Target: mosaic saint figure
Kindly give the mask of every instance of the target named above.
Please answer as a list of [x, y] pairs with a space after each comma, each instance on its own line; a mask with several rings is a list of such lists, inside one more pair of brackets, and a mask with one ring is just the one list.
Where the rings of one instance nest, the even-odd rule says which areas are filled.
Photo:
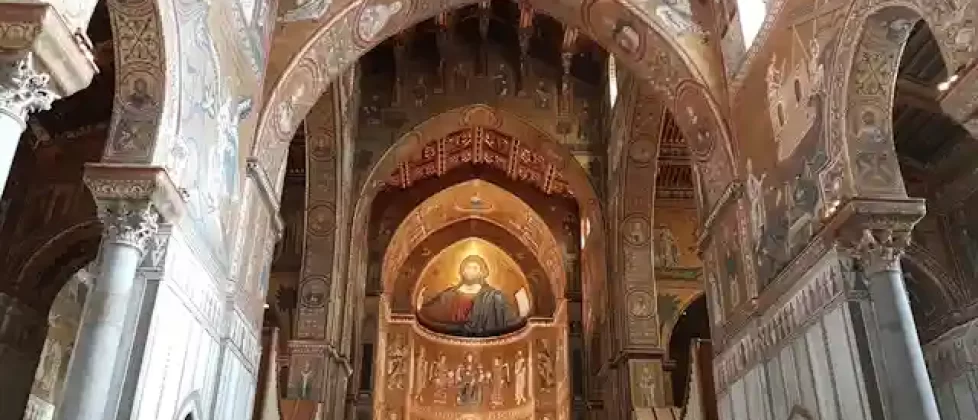
[[511, 304], [500, 290], [488, 284], [487, 279], [489, 274], [488, 265], [482, 257], [475, 255], [470, 255], [463, 260], [459, 269], [460, 280], [457, 284], [442, 291], [423, 304], [420, 309], [421, 318], [439, 324], [440, 329], [452, 334], [467, 336], [487, 336], [502, 333], [518, 324], [519, 320]]
[[543, 340], [538, 340], [539, 349], [537, 355], [537, 368], [540, 384], [540, 388], [544, 390], [551, 390], [556, 384], [556, 375], [553, 355], [551, 353], [549, 344]]
[[309, 399], [311, 396], [313, 383], [312, 383], [314, 371], [309, 360], [307, 360], [304, 365], [303, 369], [300, 373], [301, 380], [300, 384], [300, 396], [304, 399]]
[[482, 366], [476, 367], [473, 354], [469, 353], [465, 357], [465, 362], [459, 366], [456, 376], [458, 381], [459, 389], [457, 397], [457, 403], [459, 406], [476, 405], [482, 403], [482, 386], [483, 378], [480, 372]]
[[388, 382], [388, 389], [404, 389], [404, 385], [406, 374], [407, 363], [406, 359], [408, 351], [404, 343], [404, 337], [400, 335], [396, 335], [392, 344], [388, 349], [388, 364], [387, 368]]
[[433, 363], [431, 374], [435, 387], [434, 396], [434, 402], [438, 404], [445, 404], [447, 401], [447, 388], [450, 384], [454, 376], [453, 372], [450, 372], [447, 365], [447, 359], [446, 355], [442, 353], [438, 357], [437, 361]]
[[514, 397], [516, 404], [521, 404], [526, 402], [527, 369], [527, 361], [522, 351], [517, 351], [517, 357], [515, 363], [515, 382]]
[[506, 384], [508, 384], [510, 380], [509, 373], [509, 364], [503, 362], [501, 356], [496, 356], [493, 361], [491, 381], [490, 405], [494, 407], [502, 406], [504, 402], [503, 392]]
[[424, 402], [423, 393], [432, 379], [430, 375], [432, 368], [425, 354], [425, 347], [421, 346], [418, 350], [418, 353], [415, 368], [415, 375], [414, 396], [417, 401]]

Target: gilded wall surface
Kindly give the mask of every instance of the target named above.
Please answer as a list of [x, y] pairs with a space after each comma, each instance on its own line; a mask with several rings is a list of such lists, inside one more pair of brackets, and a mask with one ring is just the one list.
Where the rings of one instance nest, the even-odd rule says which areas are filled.
[[412, 321], [391, 320], [389, 324], [381, 327], [380, 347], [384, 351], [376, 356], [374, 418], [389, 419], [445, 419], [461, 417], [475, 419], [495, 418], [512, 419], [566, 419], [569, 415], [569, 384], [566, 329], [535, 321], [521, 331], [497, 338], [472, 340], [456, 339], [433, 333]]

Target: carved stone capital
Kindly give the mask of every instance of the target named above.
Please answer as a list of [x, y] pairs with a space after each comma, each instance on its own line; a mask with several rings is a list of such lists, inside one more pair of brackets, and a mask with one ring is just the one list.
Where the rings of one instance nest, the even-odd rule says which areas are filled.
[[890, 229], [864, 229], [859, 241], [850, 248], [851, 255], [860, 261], [864, 272], [869, 276], [886, 271], [900, 271], [900, 260], [910, 243], [910, 231], [894, 231]]
[[[50, 90], [61, 96], [68, 96], [88, 86], [98, 71], [91, 49], [90, 41], [50, 2], [30, 1], [28, 2], [0, 2], [0, 51], [11, 56], [22, 56], [30, 52], [39, 70], [49, 76], [51, 84]], [[71, 1], [72, 6], [79, 6], [78, 1]]]
[[98, 208], [98, 215], [104, 226], [103, 235], [103, 240], [109, 243], [126, 245], [134, 247], [142, 253], [146, 251], [149, 240], [155, 236], [159, 228], [160, 214], [152, 203], [144, 201], [127, 201], [119, 200], [117, 201], [100, 202]]
[[860, 261], [866, 274], [870, 276], [884, 271], [899, 270], [900, 259], [909, 246], [912, 231], [917, 222], [926, 214], [925, 200], [917, 199], [885, 200], [881, 199], [856, 199], [845, 203], [828, 224], [829, 230], [834, 234], [841, 249]]
[[99, 216], [104, 225], [105, 240], [115, 243], [126, 244], [145, 252], [149, 241], [158, 231], [160, 222], [175, 222], [183, 213], [183, 200], [163, 167], [139, 165], [102, 164], [86, 164], [84, 181], [93, 195], [99, 212]]
[[0, 111], [9, 115], [19, 120], [23, 128], [26, 128], [27, 114], [50, 109], [53, 102], [61, 97], [49, 89], [50, 75], [37, 71], [34, 66], [34, 58], [31, 52], [15, 58], [0, 61]]

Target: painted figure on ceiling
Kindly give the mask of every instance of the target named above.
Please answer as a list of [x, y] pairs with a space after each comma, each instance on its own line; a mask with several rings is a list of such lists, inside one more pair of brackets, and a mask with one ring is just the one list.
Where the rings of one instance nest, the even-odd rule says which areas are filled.
[[519, 320], [512, 304], [506, 299], [503, 292], [487, 283], [489, 274], [488, 266], [483, 258], [477, 255], [470, 255], [463, 260], [459, 269], [460, 280], [457, 284], [442, 291], [423, 304], [419, 311], [422, 319], [438, 324], [439, 329], [449, 333], [466, 336], [487, 336], [503, 333], [517, 325]]

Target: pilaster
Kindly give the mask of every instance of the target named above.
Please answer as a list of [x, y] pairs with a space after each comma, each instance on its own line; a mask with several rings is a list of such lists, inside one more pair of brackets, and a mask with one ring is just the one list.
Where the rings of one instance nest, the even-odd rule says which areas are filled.
[[306, 230], [304, 241], [304, 257], [301, 264], [294, 335], [288, 344], [290, 356], [289, 368], [288, 399], [321, 401], [325, 418], [342, 417], [345, 410], [347, 390], [353, 371], [353, 347], [355, 338], [359, 336], [361, 302], [355, 301], [363, 295], [362, 283], [346, 273], [350, 261], [350, 212], [355, 201], [353, 194], [353, 142], [357, 109], [356, 70], [352, 68], [339, 79], [315, 105], [306, 120], [307, 148]]
[[605, 404], [608, 416], [624, 419], [635, 418], [637, 413], [663, 406], [666, 400], [663, 364], [665, 355], [659, 329], [658, 296], [654, 267], [653, 230], [655, 190], [654, 182], [650, 185], [648, 181], [657, 178], [659, 145], [665, 110], [662, 104], [652, 99], [651, 94], [643, 90], [627, 98], [635, 104], [632, 119], [627, 129], [627, 140], [618, 174], [618, 198], [614, 205], [613, 225], [614, 241], [613, 271], [616, 279], [609, 287], [610, 300], [617, 309], [609, 313], [613, 334], [606, 389], [613, 388], [616, 396]]

